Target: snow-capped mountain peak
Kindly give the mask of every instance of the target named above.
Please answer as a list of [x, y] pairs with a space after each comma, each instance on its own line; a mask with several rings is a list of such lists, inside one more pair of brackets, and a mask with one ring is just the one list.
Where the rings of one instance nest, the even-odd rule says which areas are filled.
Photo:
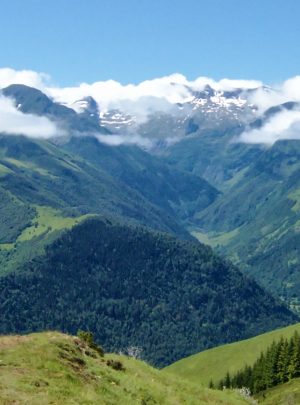
[[97, 103], [94, 98], [90, 97], [92, 96], [88, 96], [84, 98], [76, 101], [68, 106], [69, 107], [79, 114], [86, 113], [87, 113], [91, 116], [99, 116], [99, 108]]
[[121, 111], [117, 109], [111, 109], [113, 110], [103, 111], [100, 114], [100, 120], [101, 124], [111, 131], [114, 132], [118, 133], [123, 131], [127, 131], [128, 129], [136, 124], [136, 117], [133, 115], [128, 114]]

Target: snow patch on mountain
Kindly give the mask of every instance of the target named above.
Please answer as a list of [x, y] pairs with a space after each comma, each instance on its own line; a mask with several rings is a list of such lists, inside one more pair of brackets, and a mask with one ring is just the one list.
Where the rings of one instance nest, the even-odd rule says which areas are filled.
[[[292, 78], [273, 88], [264, 85], [258, 81], [222, 79], [218, 81], [205, 77], [200, 77], [191, 81], [181, 74], [175, 74], [151, 80], [147, 80], [137, 84], [122, 84], [114, 80], [100, 81], [91, 84], [85, 83], [72, 87], [59, 87], [51, 85], [51, 80], [48, 76], [31, 71], [16, 71], [10, 68], [0, 69], [0, 87], [5, 87], [14, 83], [24, 84], [39, 89], [57, 103], [71, 108], [79, 115], [83, 115], [97, 132], [97, 122], [106, 127], [114, 134], [129, 138], [138, 141], [142, 138], [158, 144], [165, 144], [165, 140], [171, 141], [180, 139], [185, 136], [202, 133], [203, 130], [241, 127], [264, 117], [265, 112], [272, 108], [288, 102], [300, 102], [300, 76]], [[272, 142], [277, 139], [295, 138], [299, 132], [299, 118], [296, 112], [279, 111], [262, 124], [262, 128], [254, 128], [250, 126], [240, 139], [244, 142]], [[281, 122], [289, 122], [288, 128], [282, 129]], [[17, 112], [23, 105], [16, 105]], [[273, 132], [277, 134], [275, 138], [271, 137]], [[115, 138], [112, 142], [120, 142]]]

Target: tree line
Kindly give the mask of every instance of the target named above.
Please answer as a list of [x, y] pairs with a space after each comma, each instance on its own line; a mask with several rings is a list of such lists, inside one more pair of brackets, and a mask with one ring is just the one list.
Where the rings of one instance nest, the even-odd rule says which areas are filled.
[[[232, 376], [228, 371], [225, 377], [218, 382], [217, 387], [218, 389], [229, 388], [239, 388], [246, 387], [250, 389], [252, 394], [255, 394], [267, 389], [286, 382], [292, 379], [300, 376], [300, 338], [299, 334], [296, 330], [294, 334], [290, 339], [282, 338], [276, 342], [275, 341], [268, 347], [266, 351], [262, 352], [252, 367], [247, 365]], [[212, 381], [209, 385], [212, 389], [214, 385]]]

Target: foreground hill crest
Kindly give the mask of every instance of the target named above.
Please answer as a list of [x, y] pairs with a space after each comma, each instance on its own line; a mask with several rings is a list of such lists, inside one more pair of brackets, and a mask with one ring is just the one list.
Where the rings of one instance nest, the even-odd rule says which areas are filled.
[[[1, 381], [0, 392], [0, 404], [19, 403], [28, 402], [33, 405], [48, 404], [66, 405], [75, 403], [82, 404], [118, 405], [122, 403], [126, 405], [157, 404], [168, 405], [188, 403], [192, 405], [204, 404], [241, 405], [248, 403], [238, 395], [230, 392], [222, 393], [204, 388], [171, 376], [166, 376], [144, 363], [135, 359], [107, 353], [103, 358], [83, 342], [78, 342], [78, 338], [55, 332], [42, 333], [23, 336], [0, 336], [0, 355], [1, 359], [0, 376]], [[121, 363], [123, 369], [116, 369], [112, 365]]]

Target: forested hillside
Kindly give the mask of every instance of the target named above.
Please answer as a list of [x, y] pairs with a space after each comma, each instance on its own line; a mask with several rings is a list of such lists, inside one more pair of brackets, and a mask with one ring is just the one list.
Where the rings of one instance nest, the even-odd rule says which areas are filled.
[[[190, 227], [191, 232], [202, 241], [209, 244], [231, 259], [244, 271], [276, 295], [282, 298], [294, 309], [298, 310], [300, 293], [299, 284], [299, 223], [300, 219], [299, 210], [300, 168], [299, 164], [300, 148], [299, 140], [283, 140], [267, 146], [236, 142], [245, 127], [237, 126], [228, 130], [222, 129], [196, 134], [170, 147], [165, 153], [165, 159], [176, 168], [189, 171], [203, 177], [222, 191], [216, 200], [205, 209], [194, 214]], [[276, 109], [280, 111], [284, 108], [280, 106]], [[252, 124], [258, 126], [257, 121]]]
[[299, 141], [278, 142], [264, 152], [258, 159], [254, 160], [231, 187], [221, 198], [204, 211], [198, 215], [199, 226], [203, 229], [212, 240], [212, 244], [219, 245], [219, 250], [231, 257], [246, 272], [252, 275], [267, 288], [283, 298], [297, 309], [300, 295], [299, 284], [299, 262], [300, 258], [298, 246], [299, 234], [299, 184], [300, 165], [299, 167], [300, 145]]
[[298, 318], [270, 296], [254, 282], [248, 279], [229, 263], [216, 256], [209, 247], [193, 242], [184, 242], [166, 234], [153, 232], [144, 228], [123, 225], [100, 219], [89, 219], [76, 226], [46, 248], [46, 254], [24, 265], [22, 271], [8, 274], [0, 279], [2, 297], [0, 308], [2, 316], [1, 333], [16, 333], [48, 329], [57, 329], [74, 333], [79, 329], [91, 330], [106, 350], [125, 350], [130, 346], [141, 346], [143, 358], [156, 365], [162, 366], [185, 356], [218, 344], [243, 338], [293, 322]]

